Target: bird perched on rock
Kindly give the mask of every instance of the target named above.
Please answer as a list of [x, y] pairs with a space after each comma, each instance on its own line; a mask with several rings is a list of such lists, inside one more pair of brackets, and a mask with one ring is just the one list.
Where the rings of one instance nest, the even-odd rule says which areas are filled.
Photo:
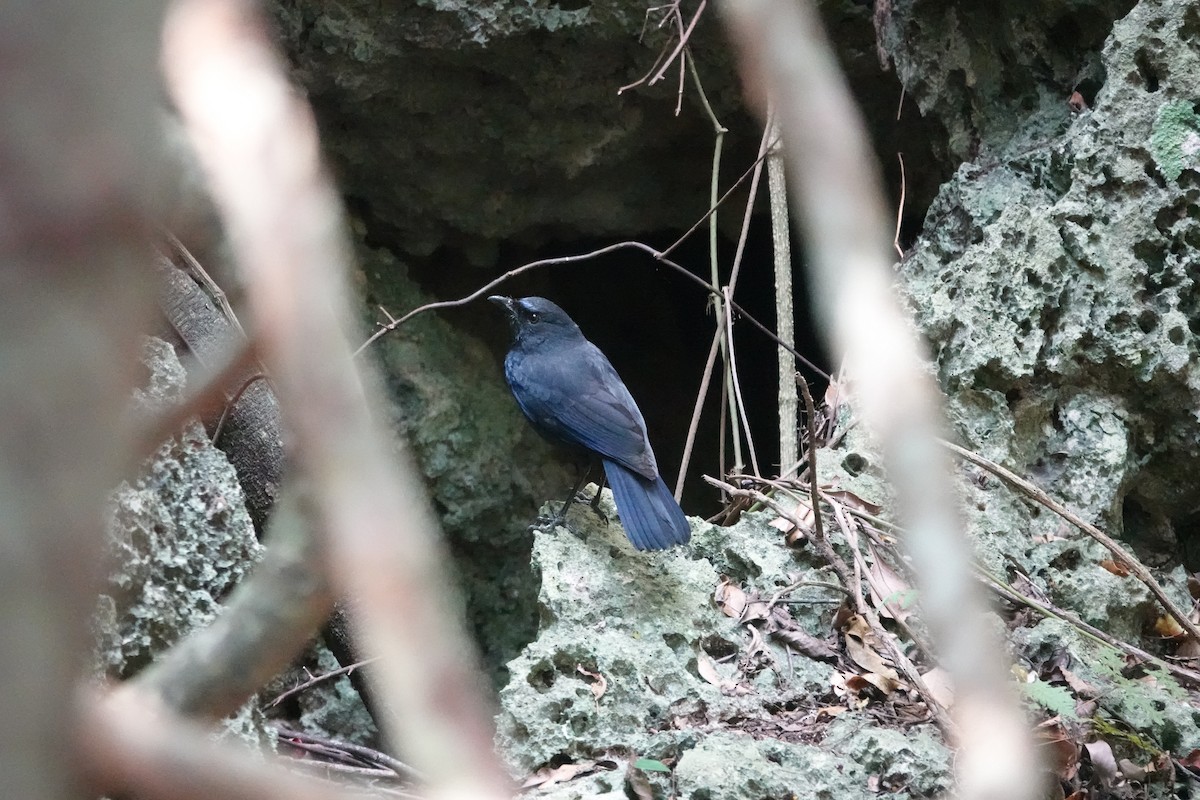
[[577, 324], [557, 305], [542, 297], [511, 298], [493, 295], [489, 299], [506, 309], [513, 333], [513, 344], [505, 359], [505, 376], [523, 413], [541, 435], [550, 441], [600, 458], [629, 541], [639, 550], [661, 550], [690, 541], [689, 522], [661, 477], [648, 439], [645, 422], [633, 398], [604, 354], [584, 337]]

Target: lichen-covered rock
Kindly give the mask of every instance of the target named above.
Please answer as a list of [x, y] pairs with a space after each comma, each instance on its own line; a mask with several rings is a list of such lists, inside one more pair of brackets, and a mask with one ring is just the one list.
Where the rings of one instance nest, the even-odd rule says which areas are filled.
[[[782, 709], [802, 707], [829, 693], [833, 667], [767, 643], [750, 655], [752, 637], [714, 604], [712, 594], [724, 575], [747, 590], [768, 597], [799, 581], [828, 581], [803, 549], [788, 549], [770, 514], [746, 514], [740, 523], [727, 528], [695, 523], [692, 545], [660, 553], [636, 553], [616, 526], [609, 526], [579, 505], [571, 509], [567, 527], [536, 533], [533, 562], [541, 577], [539, 636], [510, 666], [512, 680], [502, 691], [497, 743], [514, 774], [525, 775], [546, 764], [606, 757], [625, 765], [635, 756], [672, 763], [671, 785], [685, 798], [873, 796], [870, 785], [903, 787], [915, 795], [935, 792], [948, 786], [948, 754], [935, 735], [922, 728], [908, 736], [883, 730], [864, 716], [840, 726], [805, 724]], [[828, 633], [832, 608], [819, 586], [798, 594], [807, 601], [789, 605], [800, 627], [819, 639]], [[623, 778], [605, 772], [574, 785], [551, 789], [551, 797], [579, 797], [616, 791]], [[801, 741], [800, 731], [827, 730], [831, 746]], [[600, 508], [608, 514], [616, 512], [607, 491]]]
[[[115, 490], [109, 527], [111, 566], [108, 579], [99, 598], [95, 620], [98, 664], [108, 676], [124, 678], [133, 675], [191, 631], [208, 625], [220, 611], [220, 601], [248, 572], [261, 555], [234, 470], [222, 452], [213, 446], [200, 423], [192, 423], [147, 460], [139, 476]], [[170, 345], [160, 340], [147, 340], [145, 362], [150, 376], [146, 387], [135, 394], [135, 404], [148, 417], [179, 397], [185, 375]]]
[[[1129, 673], [1126, 657], [1116, 650], [1083, 635], [1076, 629], [1058, 620], [1046, 618], [1035, 626], [1017, 631], [1016, 638], [1029, 660], [1036, 664], [1049, 659], [1067, 666], [1077, 677], [1092, 686], [1102, 713], [1097, 715], [1097, 720], [1118, 719], [1138, 734], [1129, 744], [1148, 741], [1170, 752], [1189, 752], [1200, 747], [1200, 711], [1189, 694], [1176, 680], [1152, 665], [1141, 672]], [[1075, 718], [1072, 707], [1063, 710], [1070, 721]], [[1134, 752], [1133, 757], [1144, 757], [1145, 753]], [[1120, 744], [1119, 736], [1112, 739]]]
[[945, 138], [933, 147], [960, 160], [972, 158], [983, 148], [999, 147], [1015, 139], [1025, 146], [1060, 126], [1072, 92], [1078, 90], [1090, 103], [1105, 76], [1097, 54], [1114, 23], [1134, 5], [1134, 0], [1062, 0], [1012, 5], [956, 2], [952, 0], [893, 0], [880, 20], [883, 44], [891, 56], [906, 97], [913, 100], [923, 115], [939, 118], [945, 128]]
[[[368, 355], [377, 359], [383, 368], [393, 423], [414, 455], [451, 547], [467, 599], [469, 616], [489, 668], [496, 674], [534, 634], [536, 586], [528, 571], [531, 539], [527, 529], [542, 501], [567, 490], [574, 480], [559, 454], [537, 436], [521, 415], [502, 376], [502, 356], [487, 349], [481, 341], [452, 326], [439, 312], [429, 312], [408, 322], [372, 345]], [[432, 299], [406, 277], [403, 265], [385, 250], [360, 247], [359, 263], [369, 282], [378, 284], [370, 299], [398, 316]], [[466, 313], [491, 314], [495, 308], [484, 301]]]
[[[898, 272], [919, 324], [934, 346], [953, 421], [969, 444], [1032, 479], [1091, 520], [1120, 533], [1151, 562], [1178, 560], [1178, 537], [1194, 526], [1200, 471], [1200, 282], [1194, 249], [1200, 242], [1200, 218], [1189, 210], [1200, 204], [1200, 130], [1179, 103], [1191, 103], [1200, 74], [1200, 11], [1191, 3], [1145, 0], [1114, 26], [1100, 58], [1105, 78], [1091, 108], [1075, 114], [1064, 103], [1050, 123], [1044, 107], [1015, 118], [1011, 142], [994, 141], [981, 160], [962, 166], [931, 208], [922, 240]], [[1000, 491], [976, 495], [976, 506], [1009, 505], [1007, 551], [1023, 560], [1039, 539], [1080, 536], [1050, 514], [1032, 512]], [[1095, 612], [1095, 594], [1075, 596], [1076, 586], [1058, 599], [1087, 614]], [[1187, 606], [1180, 569], [1169, 578], [1179, 600]], [[1074, 558], [1095, 559], [1095, 547], [1085, 543]], [[1129, 619], [1125, 633], [1139, 627]]]
[[[687, 228], [706, 208], [712, 127], [690, 87], [681, 116], [672, 115], [677, 72], [650, 91], [617, 93], [652, 68], [665, 36], [657, 30], [658, 14], [652, 14], [643, 38], [646, 5], [622, 0], [585, 3], [441, 2], [382, 4], [360, 0], [281, 2], [273, 9], [298, 82], [306, 88], [326, 134], [324, 141], [348, 192], [376, 224], [374, 231], [408, 253], [426, 255], [444, 245], [484, 266], [494, 261], [498, 243], [662, 227]], [[734, 81], [713, 14], [708, 14], [690, 41], [708, 81], [709, 99], [726, 113], [739, 107]]]

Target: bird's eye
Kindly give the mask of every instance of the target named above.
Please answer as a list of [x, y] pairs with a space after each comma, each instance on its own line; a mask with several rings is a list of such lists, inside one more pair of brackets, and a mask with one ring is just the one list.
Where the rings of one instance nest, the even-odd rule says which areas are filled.
[[536, 312], [530, 312], [528, 315], [529, 322], [535, 323], [540, 320], [540, 314]]

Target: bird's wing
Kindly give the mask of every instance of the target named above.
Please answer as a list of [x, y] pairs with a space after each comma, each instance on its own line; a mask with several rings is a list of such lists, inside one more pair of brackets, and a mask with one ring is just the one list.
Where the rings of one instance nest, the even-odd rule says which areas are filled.
[[644, 420], [634, 400], [606, 357], [592, 343], [584, 341], [568, 355], [559, 351], [553, 358], [527, 357], [506, 365], [507, 376], [519, 405], [533, 424], [552, 438], [590, 450], [652, 480], [658, 477], [656, 461], [649, 444]]

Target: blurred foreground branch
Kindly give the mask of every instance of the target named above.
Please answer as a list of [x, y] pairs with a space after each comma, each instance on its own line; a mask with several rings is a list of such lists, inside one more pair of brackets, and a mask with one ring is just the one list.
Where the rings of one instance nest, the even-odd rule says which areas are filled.
[[5, 796], [33, 800], [78, 797], [71, 740], [74, 682], [84, 669], [92, 642], [87, 623], [93, 606], [104, 537], [107, 496], [132, 459], [131, 431], [124, 413], [139, 372], [140, 338], [153, 312], [145, 218], [154, 139], [155, 59], [161, 8], [158, 2], [47, 2], [7, 4], [0, 29], [0, 232], [0, 599], [0, 720], [0, 778]]
[[392, 435], [371, 414], [376, 392], [367, 366], [352, 361], [348, 268], [350, 260], [338, 196], [319, 162], [316, 123], [308, 106], [292, 91], [253, 6], [238, 0], [179, 0], [166, 24], [163, 58], [169, 89], [195, 144], [246, 279], [248, 297], [261, 354], [277, 390], [280, 407], [293, 435], [295, 464], [311, 486], [317, 528], [326, 536], [335, 589], [356, 597], [357, 623], [366, 654], [381, 657], [371, 677], [385, 706], [397, 712], [390, 733], [410, 761], [429, 778], [429, 791], [438, 796], [506, 797], [504, 777], [492, 749], [492, 730], [474, 654], [461, 627], [461, 604], [450, 593], [443, 547], [421, 486], [409, 464], [391, 456]]
[[727, 0], [722, 7], [739, 54], [747, 93], [762, 113], [771, 102], [783, 137], [790, 188], [809, 253], [810, 280], [815, 294], [814, 307], [836, 355], [844, 353], [863, 417], [877, 437], [910, 534], [906, 542], [922, 581], [922, 607], [943, 664], [955, 678], [956, 698], [953, 709], [959, 732], [957, 767], [961, 797], [1018, 800], [1037, 796], [1039, 775], [1027, 725], [1008, 682], [1003, 651], [985, 616], [986, 606], [970, 575], [970, 550], [964, 538], [948, 458], [936, 441], [942, 430], [940, 393], [916, 335], [893, 290], [889, 251], [892, 241], [877, 167], [862, 122], [812, 3], [783, 0]]

